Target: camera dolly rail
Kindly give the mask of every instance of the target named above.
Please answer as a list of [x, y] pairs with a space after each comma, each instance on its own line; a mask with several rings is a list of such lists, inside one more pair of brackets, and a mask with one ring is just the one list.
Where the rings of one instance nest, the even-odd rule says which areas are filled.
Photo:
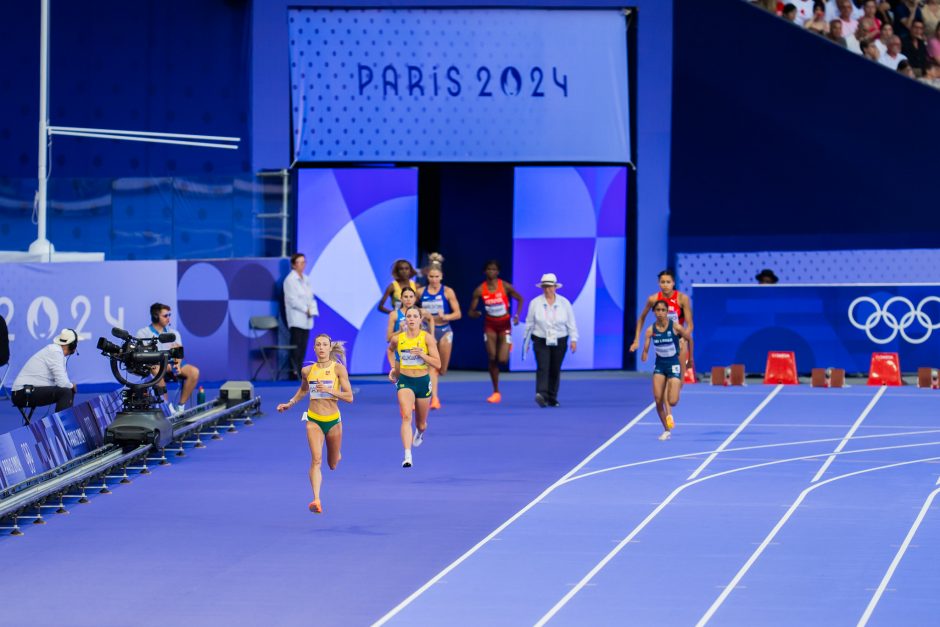
[[[236, 433], [235, 423], [251, 426], [253, 417], [260, 415], [260, 395], [230, 407], [221, 399], [210, 401], [172, 417], [174, 448], [158, 449], [152, 444], [143, 444], [126, 450], [115, 444], [107, 444], [50, 470], [8, 487], [0, 492], [0, 521], [10, 521], [12, 525], [0, 527], [16, 537], [24, 534], [19, 524], [19, 519], [30, 519], [33, 524], [44, 524], [43, 509], [54, 508], [57, 514], [68, 513], [63, 499], [77, 497], [79, 503], [88, 503], [86, 490], [98, 490], [100, 494], [110, 492], [106, 479], [118, 479], [122, 483], [130, 483], [127, 470], [136, 470], [143, 474], [150, 474], [146, 461], [157, 460], [167, 465], [166, 452], [175, 452], [177, 456], [183, 456], [184, 443], [203, 448], [202, 436], [207, 435], [214, 439], [221, 439], [220, 431]], [[108, 474], [116, 468], [120, 469], [121, 475]], [[147, 457], [155, 452], [161, 457]], [[70, 494], [71, 490], [78, 490], [78, 494]]]

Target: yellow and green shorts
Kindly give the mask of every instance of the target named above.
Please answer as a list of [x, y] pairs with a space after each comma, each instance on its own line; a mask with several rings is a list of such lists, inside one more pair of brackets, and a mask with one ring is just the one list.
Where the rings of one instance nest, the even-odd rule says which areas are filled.
[[340, 412], [338, 411], [332, 414], [324, 416], [310, 411], [308, 410], [303, 416], [303, 420], [315, 423], [322, 431], [326, 435], [332, 427], [341, 422]]

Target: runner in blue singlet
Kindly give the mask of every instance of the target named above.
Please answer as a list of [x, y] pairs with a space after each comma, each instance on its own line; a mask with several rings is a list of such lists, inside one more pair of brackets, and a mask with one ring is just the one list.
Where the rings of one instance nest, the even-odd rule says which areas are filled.
[[418, 290], [422, 310], [429, 313], [435, 322], [434, 334], [437, 341], [441, 359], [441, 369], [431, 368], [432, 392], [431, 409], [440, 409], [441, 405], [439, 395], [439, 376], [446, 375], [453, 346], [453, 332], [450, 322], [461, 318], [460, 306], [454, 291], [442, 284], [443, 275], [441, 267], [442, 256], [433, 252], [430, 268], [427, 274], [428, 285]]
[[679, 358], [679, 339], [688, 339], [688, 331], [680, 325], [674, 324], [668, 315], [669, 309], [666, 301], [657, 301], [653, 308], [656, 320], [646, 331], [642, 356], [642, 360], [646, 362], [651, 342], [656, 354], [653, 378], [653, 392], [657, 410], [665, 431], [658, 438], [666, 441], [671, 435], [671, 431], [674, 427], [674, 420], [671, 412], [673, 407], [678, 404], [682, 381], [682, 370]]

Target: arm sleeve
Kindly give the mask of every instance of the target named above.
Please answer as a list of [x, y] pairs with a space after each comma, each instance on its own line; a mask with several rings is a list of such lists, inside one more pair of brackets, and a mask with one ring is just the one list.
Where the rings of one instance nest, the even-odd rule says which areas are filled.
[[289, 309], [297, 310], [306, 314], [308, 304], [304, 292], [300, 286], [294, 284], [297, 283], [291, 279], [293, 278], [289, 276], [285, 279], [283, 286], [285, 302], [285, 306]]
[[51, 355], [47, 362], [55, 382], [54, 385], [57, 387], [62, 387], [71, 388], [72, 384], [68, 376], [65, 366], [65, 356], [60, 351], [60, 355]]
[[579, 338], [573, 307], [570, 301], [566, 299], [567, 317], [567, 324], [569, 336], [569, 341], [577, 342]]

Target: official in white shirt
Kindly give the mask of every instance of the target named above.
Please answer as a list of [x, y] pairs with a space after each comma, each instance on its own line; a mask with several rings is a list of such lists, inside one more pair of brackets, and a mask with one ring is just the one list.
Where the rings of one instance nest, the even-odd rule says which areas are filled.
[[318, 315], [317, 305], [309, 278], [304, 272], [306, 265], [306, 257], [301, 253], [296, 253], [291, 256], [291, 271], [283, 283], [283, 289], [287, 322], [290, 333], [290, 343], [296, 347], [291, 356], [292, 366], [295, 376], [299, 376], [302, 369], [311, 330], [314, 323], [314, 317]]
[[531, 339], [537, 365], [535, 402], [541, 407], [559, 407], [557, 397], [560, 381], [560, 372], [569, 342], [572, 353], [577, 349], [578, 333], [573, 309], [569, 300], [555, 291], [562, 286], [554, 273], [545, 273], [537, 285], [542, 288], [543, 294], [535, 298], [529, 303], [526, 321], [525, 339]]
[[77, 349], [78, 339], [77, 333], [71, 329], [63, 329], [53, 342], [36, 352], [25, 364], [15, 379], [12, 388], [11, 400], [15, 406], [25, 406], [28, 397], [36, 407], [54, 404], [56, 413], [72, 406], [76, 387], [69, 379], [66, 369], [67, 357], [75, 353]]

